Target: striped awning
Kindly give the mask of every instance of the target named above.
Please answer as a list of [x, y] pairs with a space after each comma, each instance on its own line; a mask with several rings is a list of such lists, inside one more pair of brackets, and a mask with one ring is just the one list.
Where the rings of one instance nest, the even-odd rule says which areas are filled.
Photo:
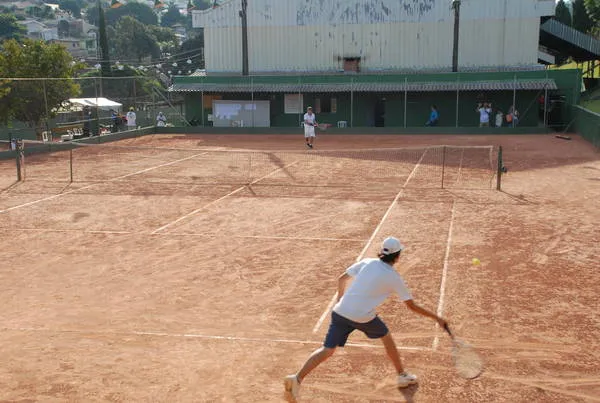
[[554, 79], [532, 79], [530, 80], [475, 81], [457, 82], [459, 81], [439, 82], [352, 82], [317, 84], [299, 83], [295, 84], [281, 83], [271, 83], [265, 84], [255, 83], [251, 84], [243, 83], [176, 83], [170, 86], [169, 91], [181, 93], [193, 92], [222, 93], [268, 92], [273, 93], [321, 93], [344, 92], [423, 92], [460, 91], [503, 90], [540, 90], [544, 89], [553, 90], [558, 89]]

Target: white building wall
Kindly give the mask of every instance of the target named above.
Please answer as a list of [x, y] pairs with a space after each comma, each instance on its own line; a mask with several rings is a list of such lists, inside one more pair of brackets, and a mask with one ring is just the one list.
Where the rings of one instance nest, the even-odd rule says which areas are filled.
[[[361, 71], [410, 70], [437, 70], [451, 68], [454, 15], [448, 0], [253, 0], [249, 2], [248, 15], [249, 66], [252, 73], [269, 72], [331, 72], [341, 70], [343, 57], [361, 57]], [[460, 30], [459, 63], [461, 68], [494, 67], [532, 65], [537, 63], [539, 28], [539, 16], [554, 13], [554, 0], [462, 0]], [[206, 68], [208, 72], [236, 73], [241, 71], [241, 20], [238, 14], [241, 8], [241, 0], [232, 0], [215, 9], [193, 12], [193, 26], [205, 28], [205, 50]]]

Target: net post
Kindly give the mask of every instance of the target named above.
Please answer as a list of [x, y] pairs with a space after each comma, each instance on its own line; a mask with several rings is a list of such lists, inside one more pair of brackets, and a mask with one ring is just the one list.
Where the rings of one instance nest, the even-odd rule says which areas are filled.
[[69, 150], [69, 165], [70, 179], [70, 183], [73, 183], [73, 151], [71, 147]]
[[23, 181], [23, 162], [22, 155], [23, 157], [22, 146], [23, 148], [22, 142], [18, 139], [16, 140], [15, 140], [16, 162], [17, 174], [17, 178], [18, 182]]
[[442, 151], [443, 152], [442, 157], [442, 172], [441, 185], [441, 189], [444, 189], [444, 184], [445, 168], [446, 150], [446, 146], [443, 146]]
[[503, 157], [502, 146], [499, 146], [498, 153], [498, 159], [497, 157], [498, 162], [497, 173], [497, 177], [496, 190], [499, 191], [501, 190], [501, 179], [503, 172]]

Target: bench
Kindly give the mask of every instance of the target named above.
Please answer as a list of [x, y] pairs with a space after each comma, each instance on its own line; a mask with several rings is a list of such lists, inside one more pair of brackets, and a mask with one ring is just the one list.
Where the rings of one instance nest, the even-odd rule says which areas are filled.
[[83, 125], [71, 125], [67, 126], [62, 126], [54, 128], [51, 131], [54, 138], [60, 136], [61, 141], [69, 141], [75, 138], [83, 137]]

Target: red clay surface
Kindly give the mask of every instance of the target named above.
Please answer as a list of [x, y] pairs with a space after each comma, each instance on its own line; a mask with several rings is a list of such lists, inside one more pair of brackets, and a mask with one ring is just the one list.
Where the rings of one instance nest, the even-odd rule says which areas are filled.
[[[395, 234], [408, 246], [398, 266], [419, 305], [442, 312], [460, 336], [474, 345], [486, 360], [486, 371], [475, 381], [459, 379], [453, 371], [448, 338], [429, 320], [411, 313], [393, 298], [379, 309], [394, 334], [407, 368], [420, 377], [420, 385], [401, 392], [395, 389], [393, 368], [378, 343], [355, 333], [348, 345], [304, 380], [301, 401], [314, 402], [587, 402], [600, 401], [600, 329], [598, 275], [598, 245], [600, 241], [600, 154], [577, 135], [569, 142], [549, 136], [361, 136], [321, 135], [316, 142], [317, 150], [414, 147], [398, 161], [388, 161], [383, 153], [317, 158], [304, 148], [302, 136], [211, 136], [156, 135], [122, 141], [117, 144], [182, 149], [178, 150], [77, 150], [74, 162], [74, 183], [69, 183], [68, 156], [59, 153], [27, 160], [27, 180], [17, 184], [11, 162], [0, 163], [1, 316], [0, 345], [0, 401], [155, 402], [283, 402], [282, 377], [297, 370], [309, 353], [321, 343], [329, 321], [319, 322], [335, 291], [337, 276], [359, 256], [373, 256], [382, 238]], [[444, 190], [440, 188], [441, 160], [426, 145], [503, 146], [508, 174], [503, 177], [503, 192], [494, 191], [495, 179], [481, 162], [487, 160], [472, 150], [447, 153]], [[228, 154], [206, 160], [206, 150], [267, 151], [288, 150], [254, 164], [266, 177], [248, 186], [249, 164]], [[475, 256], [482, 262], [478, 267], [470, 263]], [[363, 176], [383, 179], [360, 182]]]

